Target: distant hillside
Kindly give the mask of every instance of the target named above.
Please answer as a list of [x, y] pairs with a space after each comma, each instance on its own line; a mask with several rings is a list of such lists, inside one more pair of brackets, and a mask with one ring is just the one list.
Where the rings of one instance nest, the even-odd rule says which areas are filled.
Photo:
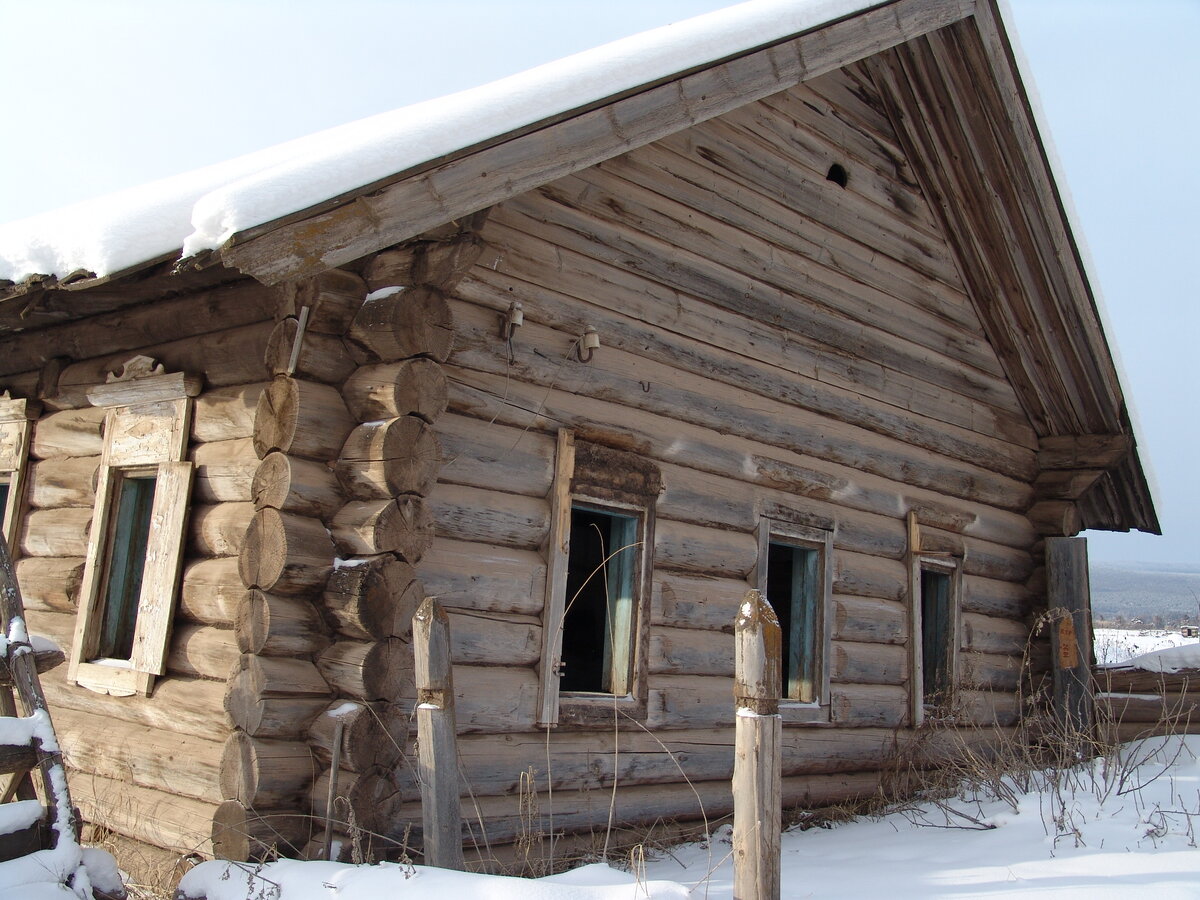
[[1200, 623], [1200, 564], [1152, 564], [1148, 563], [1102, 564], [1093, 563], [1090, 568], [1093, 613], [1098, 621], [1116, 622], [1119, 617], [1131, 625], [1135, 619], [1145, 624], [1172, 626], [1185, 622]]

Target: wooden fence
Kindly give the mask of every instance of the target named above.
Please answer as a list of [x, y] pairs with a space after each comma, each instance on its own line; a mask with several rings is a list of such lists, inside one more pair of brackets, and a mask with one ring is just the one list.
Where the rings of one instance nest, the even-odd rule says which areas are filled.
[[1193, 669], [1175, 673], [1157, 673], [1129, 667], [1096, 668], [1094, 674], [1098, 720], [1109, 739], [1126, 741], [1148, 736], [1175, 733], [1200, 734], [1200, 670]]

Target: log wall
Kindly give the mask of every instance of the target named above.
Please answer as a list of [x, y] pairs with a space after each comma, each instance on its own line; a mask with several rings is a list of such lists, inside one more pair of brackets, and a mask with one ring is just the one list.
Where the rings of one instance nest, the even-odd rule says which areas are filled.
[[[521, 836], [520, 793], [552, 794], [554, 828], [603, 826], [615, 784], [617, 817], [628, 823], [727, 814], [732, 763], [732, 620], [759, 563], [757, 531], [763, 516], [832, 532], [828, 703], [819, 723], [784, 722], [784, 802], [821, 805], [873, 790], [910, 714], [910, 513], [920, 525], [921, 551], [953, 555], [960, 563], [959, 715], [974, 725], [1012, 726], [1029, 619], [1041, 591], [1040, 544], [1028, 517], [1038, 444], [982, 328], [868, 75], [856, 68], [833, 73], [556, 182], [337, 271], [269, 290], [242, 281], [197, 298], [198, 317], [181, 298], [3, 340], [13, 387], [27, 389], [59, 374], [36, 428], [18, 570], [34, 627], [70, 646], [100, 447], [99, 412], [86, 406], [85, 388], [136, 351], [206, 378], [193, 415], [190, 456], [197, 464], [185, 565], [167, 673], [149, 698], [101, 697], [47, 678], [51, 702], [64, 712], [68, 760], [97, 786], [124, 785], [173, 811], [152, 822], [103, 815], [103, 795], [84, 801], [85, 811], [135, 837], [177, 849], [202, 848], [242, 858], [276, 837], [303, 848], [333, 792], [339, 829], [352, 818], [386, 840], [420, 822], [408, 716], [416, 699], [409, 619], [423, 596], [436, 596], [449, 613], [466, 820], [495, 844]], [[565, 426], [587, 442], [634, 453], [656, 464], [664, 486], [655, 506], [652, 589], [644, 648], [645, 716], [593, 727], [536, 728], [556, 430]], [[602, 343], [588, 364], [572, 352], [588, 327]], [[523, 304], [524, 324], [506, 340], [501, 325], [513, 301]], [[71, 359], [42, 372], [59, 334]], [[123, 749], [107, 758], [93, 735], [115, 734]], [[825, 177], [835, 162], [850, 174], [845, 188]], [[168, 777], [181, 753], [188, 754], [186, 777]], [[336, 749], [334, 712], [346, 729]]]
[[42, 677], [84, 817], [135, 839], [180, 851], [211, 853], [212, 818], [221, 800], [220, 779], [223, 746], [231, 730], [224, 708], [225, 687], [240, 655], [234, 626], [247, 592], [238, 575], [236, 555], [252, 509], [250, 485], [259, 461], [251, 442], [254, 407], [270, 376], [262, 356], [279, 303], [278, 292], [243, 282], [4, 339], [7, 366], [38, 365], [46, 356], [69, 354], [55, 380], [35, 369], [6, 377], [13, 386], [41, 382], [46, 410], [35, 424], [25, 501], [29, 512], [17, 543], [17, 570], [32, 630], [53, 637], [64, 648], [71, 647], [100, 461], [104, 410], [88, 405], [85, 391], [135, 354], [153, 357], [169, 370], [204, 376], [204, 389], [194, 402], [188, 455], [196, 469], [178, 604], [164, 675], [158, 678], [151, 696], [111, 697], [66, 683], [66, 665]]
[[[785, 722], [785, 793], [791, 802], [827, 803], [873, 787], [910, 713], [909, 512], [920, 522], [920, 551], [958, 558], [962, 585], [957, 702], [964, 725], [1009, 727], [1017, 721], [1020, 674], [1040, 564], [1039, 540], [1026, 515], [1036, 474], [1036, 439], [963, 289], [953, 260], [866, 74], [837, 72], [493, 207], [479, 233], [487, 248], [447, 298], [456, 338], [446, 365], [449, 411], [434, 423], [444, 460], [429, 498], [436, 534], [416, 573], [450, 613], [460, 750], [470, 791], [463, 818], [496, 812], [489, 840], [512, 839], [514, 792], [553, 789], [554, 827], [602, 825], [615, 781], [620, 815], [634, 819], [728, 813], [732, 750], [732, 622], [758, 563], [757, 527], [764, 515], [833, 532], [829, 711], [816, 725]], [[646, 655], [647, 709], [641, 724], [610, 720], [605, 730], [537, 729], [538, 665], [557, 428], [589, 441], [635, 453], [657, 464], [665, 487], [655, 506], [654, 572]], [[602, 342], [589, 364], [575, 358], [573, 344], [591, 326]], [[523, 306], [524, 322], [506, 342], [501, 325], [513, 300]], [[824, 177], [835, 162], [851, 175], [844, 189]]]

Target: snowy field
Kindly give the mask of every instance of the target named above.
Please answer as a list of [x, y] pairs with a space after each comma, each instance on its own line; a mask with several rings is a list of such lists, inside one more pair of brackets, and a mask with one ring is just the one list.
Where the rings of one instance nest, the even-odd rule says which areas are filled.
[[[784, 898], [1026, 898], [1032, 900], [1124, 900], [1131, 897], [1200, 898], [1200, 860], [1195, 831], [1200, 822], [1200, 735], [1183, 738], [1161, 738], [1124, 745], [1118, 758], [1097, 760], [1069, 776], [1040, 775], [1034, 791], [1014, 791], [1008, 801], [963, 796], [944, 805], [929, 804], [883, 818], [783, 835], [782, 892]], [[206, 862], [184, 877], [181, 896], [214, 900], [362, 900], [439, 897], [456, 900], [732, 900], [729, 829], [723, 827], [707, 843], [679, 846], [651, 861], [634, 874], [601, 865], [587, 866], [559, 876], [533, 881], [398, 865], [362, 866], [282, 861], [255, 868], [219, 862]]]
[[1168, 648], [1200, 643], [1197, 638], [1184, 637], [1176, 631], [1148, 629], [1105, 629], [1099, 628], [1094, 630], [1094, 647], [1097, 663], [1101, 665], [1108, 665], [1125, 662], [1136, 656]]

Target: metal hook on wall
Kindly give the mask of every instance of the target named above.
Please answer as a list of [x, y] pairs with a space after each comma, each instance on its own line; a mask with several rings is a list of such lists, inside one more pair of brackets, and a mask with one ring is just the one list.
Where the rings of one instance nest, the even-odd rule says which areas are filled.
[[595, 328], [588, 326], [585, 331], [576, 342], [576, 355], [578, 360], [583, 363], [588, 363], [592, 360], [594, 352], [600, 345], [600, 341], [598, 333]]

